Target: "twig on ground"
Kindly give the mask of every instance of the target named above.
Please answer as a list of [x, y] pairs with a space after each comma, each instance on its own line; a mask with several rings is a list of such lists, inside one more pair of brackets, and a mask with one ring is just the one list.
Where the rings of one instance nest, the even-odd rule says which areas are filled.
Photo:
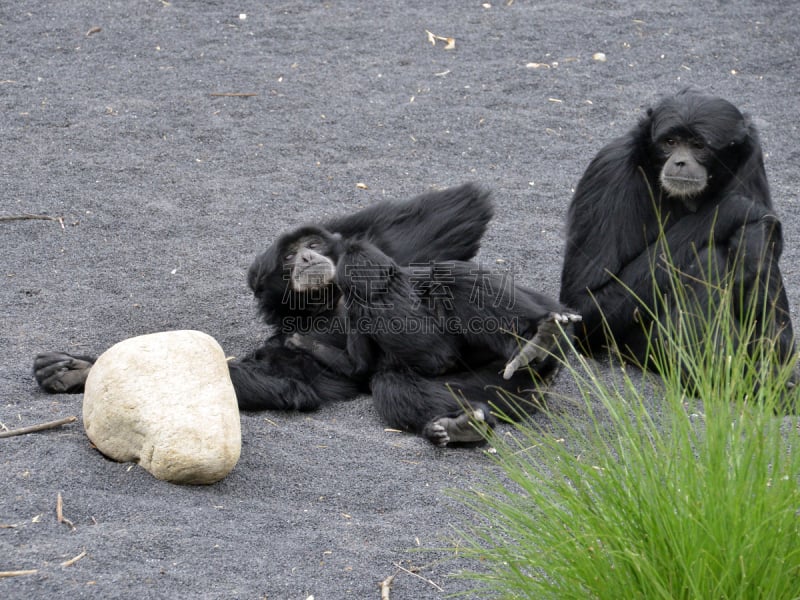
[[21, 576], [32, 575], [38, 573], [38, 569], [33, 569], [31, 570], [22, 570], [4, 571], [0, 571], [0, 578]]
[[87, 553], [85, 549], [81, 553], [71, 559], [65, 561], [61, 563], [61, 567], [66, 567], [70, 566], [74, 564], [81, 559], [86, 556]]
[[56, 513], [58, 522], [67, 524], [73, 531], [76, 529], [74, 525], [70, 520], [63, 516], [63, 501], [60, 491], [57, 496]]
[[62, 216], [55, 217], [48, 215], [29, 214], [14, 215], [0, 215], [0, 221], [27, 220], [43, 220], [56, 221], [60, 224], [62, 229], [66, 229], [65, 228]]
[[444, 50], [450, 50], [455, 49], [455, 45], [456, 41], [454, 37], [443, 36], [437, 35], [426, 29], [425, 31], [428, 40], [432, 45], [436, 45], [437, 41], [441, 41], [445, 42]]
[[415, 572], [404, 567], [398, 563], [393, 563], [397, 568], [426, 582], [440, 592], [444, 592], [444, 589], [431, 580], [424, 577]]
[[381, 593], [380, 600], [390, 600], [390, 589], [394, 579], [396, 575], [396, 573], [387, 577], [379, 584]]
[[11, 430], [0, 432], [0, 438], [12, 437], [59, 427], [73, 422], [77, 420], [77, 416], [72, 416], [63, 419]]

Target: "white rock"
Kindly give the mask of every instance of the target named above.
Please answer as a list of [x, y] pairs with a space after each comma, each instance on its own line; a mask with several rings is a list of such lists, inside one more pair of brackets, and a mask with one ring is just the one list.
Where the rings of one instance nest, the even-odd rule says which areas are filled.
[[224, 352], [212, 337], [202, 332], [188, 330], [163, 332], [131, 338], [114, 345], [99, 357], [92, 367], [86, 382], [83, 405], [84, 427], [89, 438], [102, 453], [116, 461], [135, 461], [159, 479], [185, 484], [209, 484], [221, 480], [232, 470], [239, 458], [241, 449], [240, 419], [235, 393], [231, 382]]

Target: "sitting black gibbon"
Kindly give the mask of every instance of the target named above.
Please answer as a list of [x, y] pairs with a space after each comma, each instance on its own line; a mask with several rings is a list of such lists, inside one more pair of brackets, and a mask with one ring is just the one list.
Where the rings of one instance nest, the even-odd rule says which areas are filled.
[[[648, 365], [657, 319], [688, 324], [691, 310], [679, 315], [680, 307], [671, 298], [676, 272], [695, 303], [696, 327], [718, 306], [715, 286], [729, 274], [736, 286], [733, 320], [737, 324], [753, 305], [767, 317], [759, 318], [754, 336], [777, 339], [779, 360], [786, 362], [794, 357], [794, 341], [789, 306], [779, 266], [783, 242], [781, 226], [772, 206], [758, 134], [750, 119], [727, 101], [690, 87], [663, 99], [646, 111], [640, 122], [625, 135], [608, 143], [594, 158], [578, 184], [568, 212], [568, 229], [559, 300], [582, 314], [582, 323], [575, 328], [580, 347], [589, 354], [610, 346], [641, 365]], [[663, 268], [664, 257], [669, 257], [676, 270]]]
[[370, 388], [377, 411], [390, 426], [418, 433], [436, 445], [481, 441], [485, 428], [496, 424], [494, 410], [510, 417], [521, 417], [538, 407], [540, 386], [550, 382], [561, 364], [556, 351], [562, 334], [578, 316], [567, 312], [555, 299], [515, 284], [507, 273], [494, 272], [469, 261], [438, 261], [401, 266], [368, 240], [349, 240], [342, 244], [317, 232], [325, 249], [340, 246], [337, 268], [328, 272], [341, 290], [348, 328], [346, 352], [327, 346], [318, 339], [295, 333], [288, 341], [293, 347], [303, 348], [329, 366], [351, 377], [370, 373]]
[[[366, 376], [349, 377], [322, 364], [307, 352], [290, 347], [284, 341], [295, 332], [310, 335], [333, 347], [346, 348], [346, 331], [340, 327], [341, 293], [325, 271], [329, 250], [312, 232], [319, 229], [344, 240], [355, 237], [368, 239], [401, 264], [437, 260], [468, 260], [476, 254], [493, 211], [489, 192], [473, 183], [438, 191], [432, 191], [403, 202], [381, 202], [352, 214], [333, 219], [316, 227], [303, 227], [282, 236], [257, 257], [250, 268], [248, 280], [264, 319], [271, 329], [271, 335], [261, 346], [245, 357], [228, 362], [240, 409], [314, 410], [325, 402], [348, 399], [368, 389]], [[38, 354], [34, 362], [34, 375], [41, 389], [53, 393], [80, 393], [95, 358], [88, 356], [74, 356], [58, 352]]]

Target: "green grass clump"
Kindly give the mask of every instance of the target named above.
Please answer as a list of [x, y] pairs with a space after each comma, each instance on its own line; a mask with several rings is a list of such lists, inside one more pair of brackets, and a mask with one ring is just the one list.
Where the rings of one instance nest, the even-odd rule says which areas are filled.
[[498, 472], [479, 489], [458, 493], [459, 500], [470, 509], [471, 523], [460, 535], [459, 552], [477, 561], [469, 574], [482, 598], [581, 599], [800, 599], [800, 439], [794, 418], [778, 414], [794, 391], [786, 391], [793, 367], [775, 360], [775, 339], [756, 333], [755, 325], [766, 309], [751, 310], [741, 327], [732, 326], [733, 286], [719, 285], [712, 295], [714, 306], [702, 307], [677, 289], [671, 298], [686, 315], [706, 312], [704, 319], [657, 319], [653, 339], [653, 365], [662, 376], [654, 401], [652, 388], [641, 385], [649, 376], [615, 367], [616, 377], [600, 376], [598, 364], [576, 355], [565, 361], [565, 372], [576, 381], [588, 420], [551, 412], [545, 428], [530, 423], [515, 425], [512, 433], [492, 438]]

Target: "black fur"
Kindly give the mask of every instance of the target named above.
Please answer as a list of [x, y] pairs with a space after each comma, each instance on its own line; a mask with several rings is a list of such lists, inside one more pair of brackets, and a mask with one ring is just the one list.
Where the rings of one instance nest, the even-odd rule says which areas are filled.
[[[581, 348], [591, 354], [611, 344], [640, 364], [646, 364], [648, 356], [649, 309], [671, 319], [656, 305], [670, 294], [673, 275], [659, 266], [667, 255], [685, 276], [681, 283], [692, 288], [698, 297], [697, 307], [704, 307], [710, 286], [703, 284], [736, 268], [742, 298], [749, 299], [756, 293], [765, 294], [774, 318], [768, 323], [761, 323], [764, 334], [780, 336], [781, 359], [788, 360], [795, 349], [788, 303], [778, 265], [783, 243], [780, 224], [773, 210], [757, 131], [749, 119], [728, 101], [688, 88], [655, 104], [631, 131], [605, 146], [590, 164], [579, 183], [568, 211], [568, 231], [560, 294], [561, 301], [581, 313], [584, 322], [576, 328]], [[613, 340], [608, 340], [602, 321], [606, 321]]]
[[[287, 245], [308, 234], [321, 231], [340, 239], [361, 237], [369, 240], [401, 264], [418, 261], [471, 259], [479, 249], [480, 241], [493, 214], [489, 192], [472, 183], [439, 191], [428, 192], [405, 202], [381, 202], [353, 214], [337, 218], [322, 224], [302, 227], [281, 237], [256, 259], [250, 269], [249, 280], [264, 319], [273, 330], [273, 335], [259, 348], [244, 358], [229, 362], [230, 372], [240, 407], [246, 409], [287, 409], [312, 410], [325, 402], [350, 398], [367, 387], [365, 377], [347, 377], [303, 351], [285, 343], [293, 333], [317, 332], [317, 340], [328, 347], [345, 349], [345, 331], [338, 329], [340, 314], [339, 292], [332, 285], [315, 291], [313, 297], [298, 296], [289, 290], [283, 260]], [[94, 358], [53, 352], [40, 354], [34, 361], [34, 375], [41, 388], [52, 393], [81, 393]]]

